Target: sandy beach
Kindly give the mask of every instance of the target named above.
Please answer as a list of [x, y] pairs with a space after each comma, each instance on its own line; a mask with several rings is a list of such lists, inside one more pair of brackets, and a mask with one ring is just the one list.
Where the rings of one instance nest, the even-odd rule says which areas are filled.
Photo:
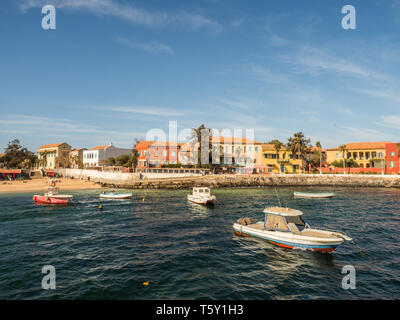
[[[41, 192], [45, 191], [48, 184], [48, 178], [44, 178], [42, 179], [38, 179], [18, 181], [0, 181], [0, 193], [2, 194], [6, 193], [25, 192], [39, 191]], [[59, 178], [58, 180], [60, 181], [57, 186], [59, 187], [61, 192], [68, 190], [76, 190], [97, 189], [101, 188], [101, 186], [93, 182], [75, 179]]]

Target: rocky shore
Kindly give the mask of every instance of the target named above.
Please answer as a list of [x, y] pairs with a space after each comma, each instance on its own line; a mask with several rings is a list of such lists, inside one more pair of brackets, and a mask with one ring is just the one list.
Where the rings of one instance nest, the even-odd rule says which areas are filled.
[[114, 181], [108, 180], [98, 181], [103, 187], [131, 189], [181, 189], [205, 186], [213, 188], [257, 187], [278, 186], [332, 186], [341, 187], [345, 186], [352, 187], [390, 187], [400, 188], [400, 176], [356, 175], [305, 175], [210, 175], [199, 177], [185, 177], [165, 179], [146, 179], [142, 180], [136, 179], [128, 181]]

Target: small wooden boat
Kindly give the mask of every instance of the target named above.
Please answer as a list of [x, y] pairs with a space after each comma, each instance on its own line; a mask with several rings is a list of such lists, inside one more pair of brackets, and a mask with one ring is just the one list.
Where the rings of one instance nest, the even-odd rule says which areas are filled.
[[309, 198], [331, 198], [336, 194], [329, 192], [323, 193], [319, 193], [301, 192], [294, 192], [294, 197]]
[[127, 199], [132, 198], [133, 194], [131, 193], [123, 193], [109, 192], [105, 192], [100, 194], [100, 198], [111, 199]]
[[49, 185], [47, 188], [47, 192], [41, 195], [34, 195], [33, 197], [33, 201], [38, 203], [47, 204], [68, 204], [73, 197], [72, 195], [60, 194], [59, 193], [59, 188], [55, 185], [60, 181], [52, 179], [50, 180], [49, 181]]
[[188, 202], [189, 201], [197, 204], [210, 205], [214, 204], [216, 200], [216, 197], [211, 195], [210, 193], [210, 189], [206, 187], [202, 187], [196, 188], [196, 186], [193, 190], [192, 194], [187, 195]]
[[233, 226], [235, 233], [240, 236], [252, 236], [266, 241], [281, 247], [295, 249], [301, 249], [322, 252], [332, 252], [341, 244], [346, 241], [350, 241], [353, 239], [342, 233], [319, 229], [312, 228], [300, 218], [303, 214], [301, 211], [288, 208], [278, 207], [271, 207], [264, 210], [265, 216], [264, 220], [253, 224], [249, 218], [240, 218]]

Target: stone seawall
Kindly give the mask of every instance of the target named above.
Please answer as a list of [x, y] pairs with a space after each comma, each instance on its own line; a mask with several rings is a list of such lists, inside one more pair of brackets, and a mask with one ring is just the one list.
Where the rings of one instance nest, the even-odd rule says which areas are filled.
[[400, 187], [400, 176], [383, 176], [361, 175], [305, 175], [209, 175], [201, 177], [186, 177], [170, 179], [154, 179], [123, 181], [99, 181], [103, 187], [134, 189], [181, 189], [204, 186], [215, 188], [255, 187], [280, 186], [338, 186], [361, 187]]

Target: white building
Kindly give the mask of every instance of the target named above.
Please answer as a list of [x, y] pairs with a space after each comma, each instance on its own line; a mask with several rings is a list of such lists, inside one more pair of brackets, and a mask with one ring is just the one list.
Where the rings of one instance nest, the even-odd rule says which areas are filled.
[[115, 147], [111, 142], [109, 145], [95, 147], [89, 150], [83, 150], [83, 161], [84, 167], [97, 167], [106, 165], [107, 160], [111, 158], [116, 158], [122, 155], [132, 155], [132, 149], [120, 148]]

